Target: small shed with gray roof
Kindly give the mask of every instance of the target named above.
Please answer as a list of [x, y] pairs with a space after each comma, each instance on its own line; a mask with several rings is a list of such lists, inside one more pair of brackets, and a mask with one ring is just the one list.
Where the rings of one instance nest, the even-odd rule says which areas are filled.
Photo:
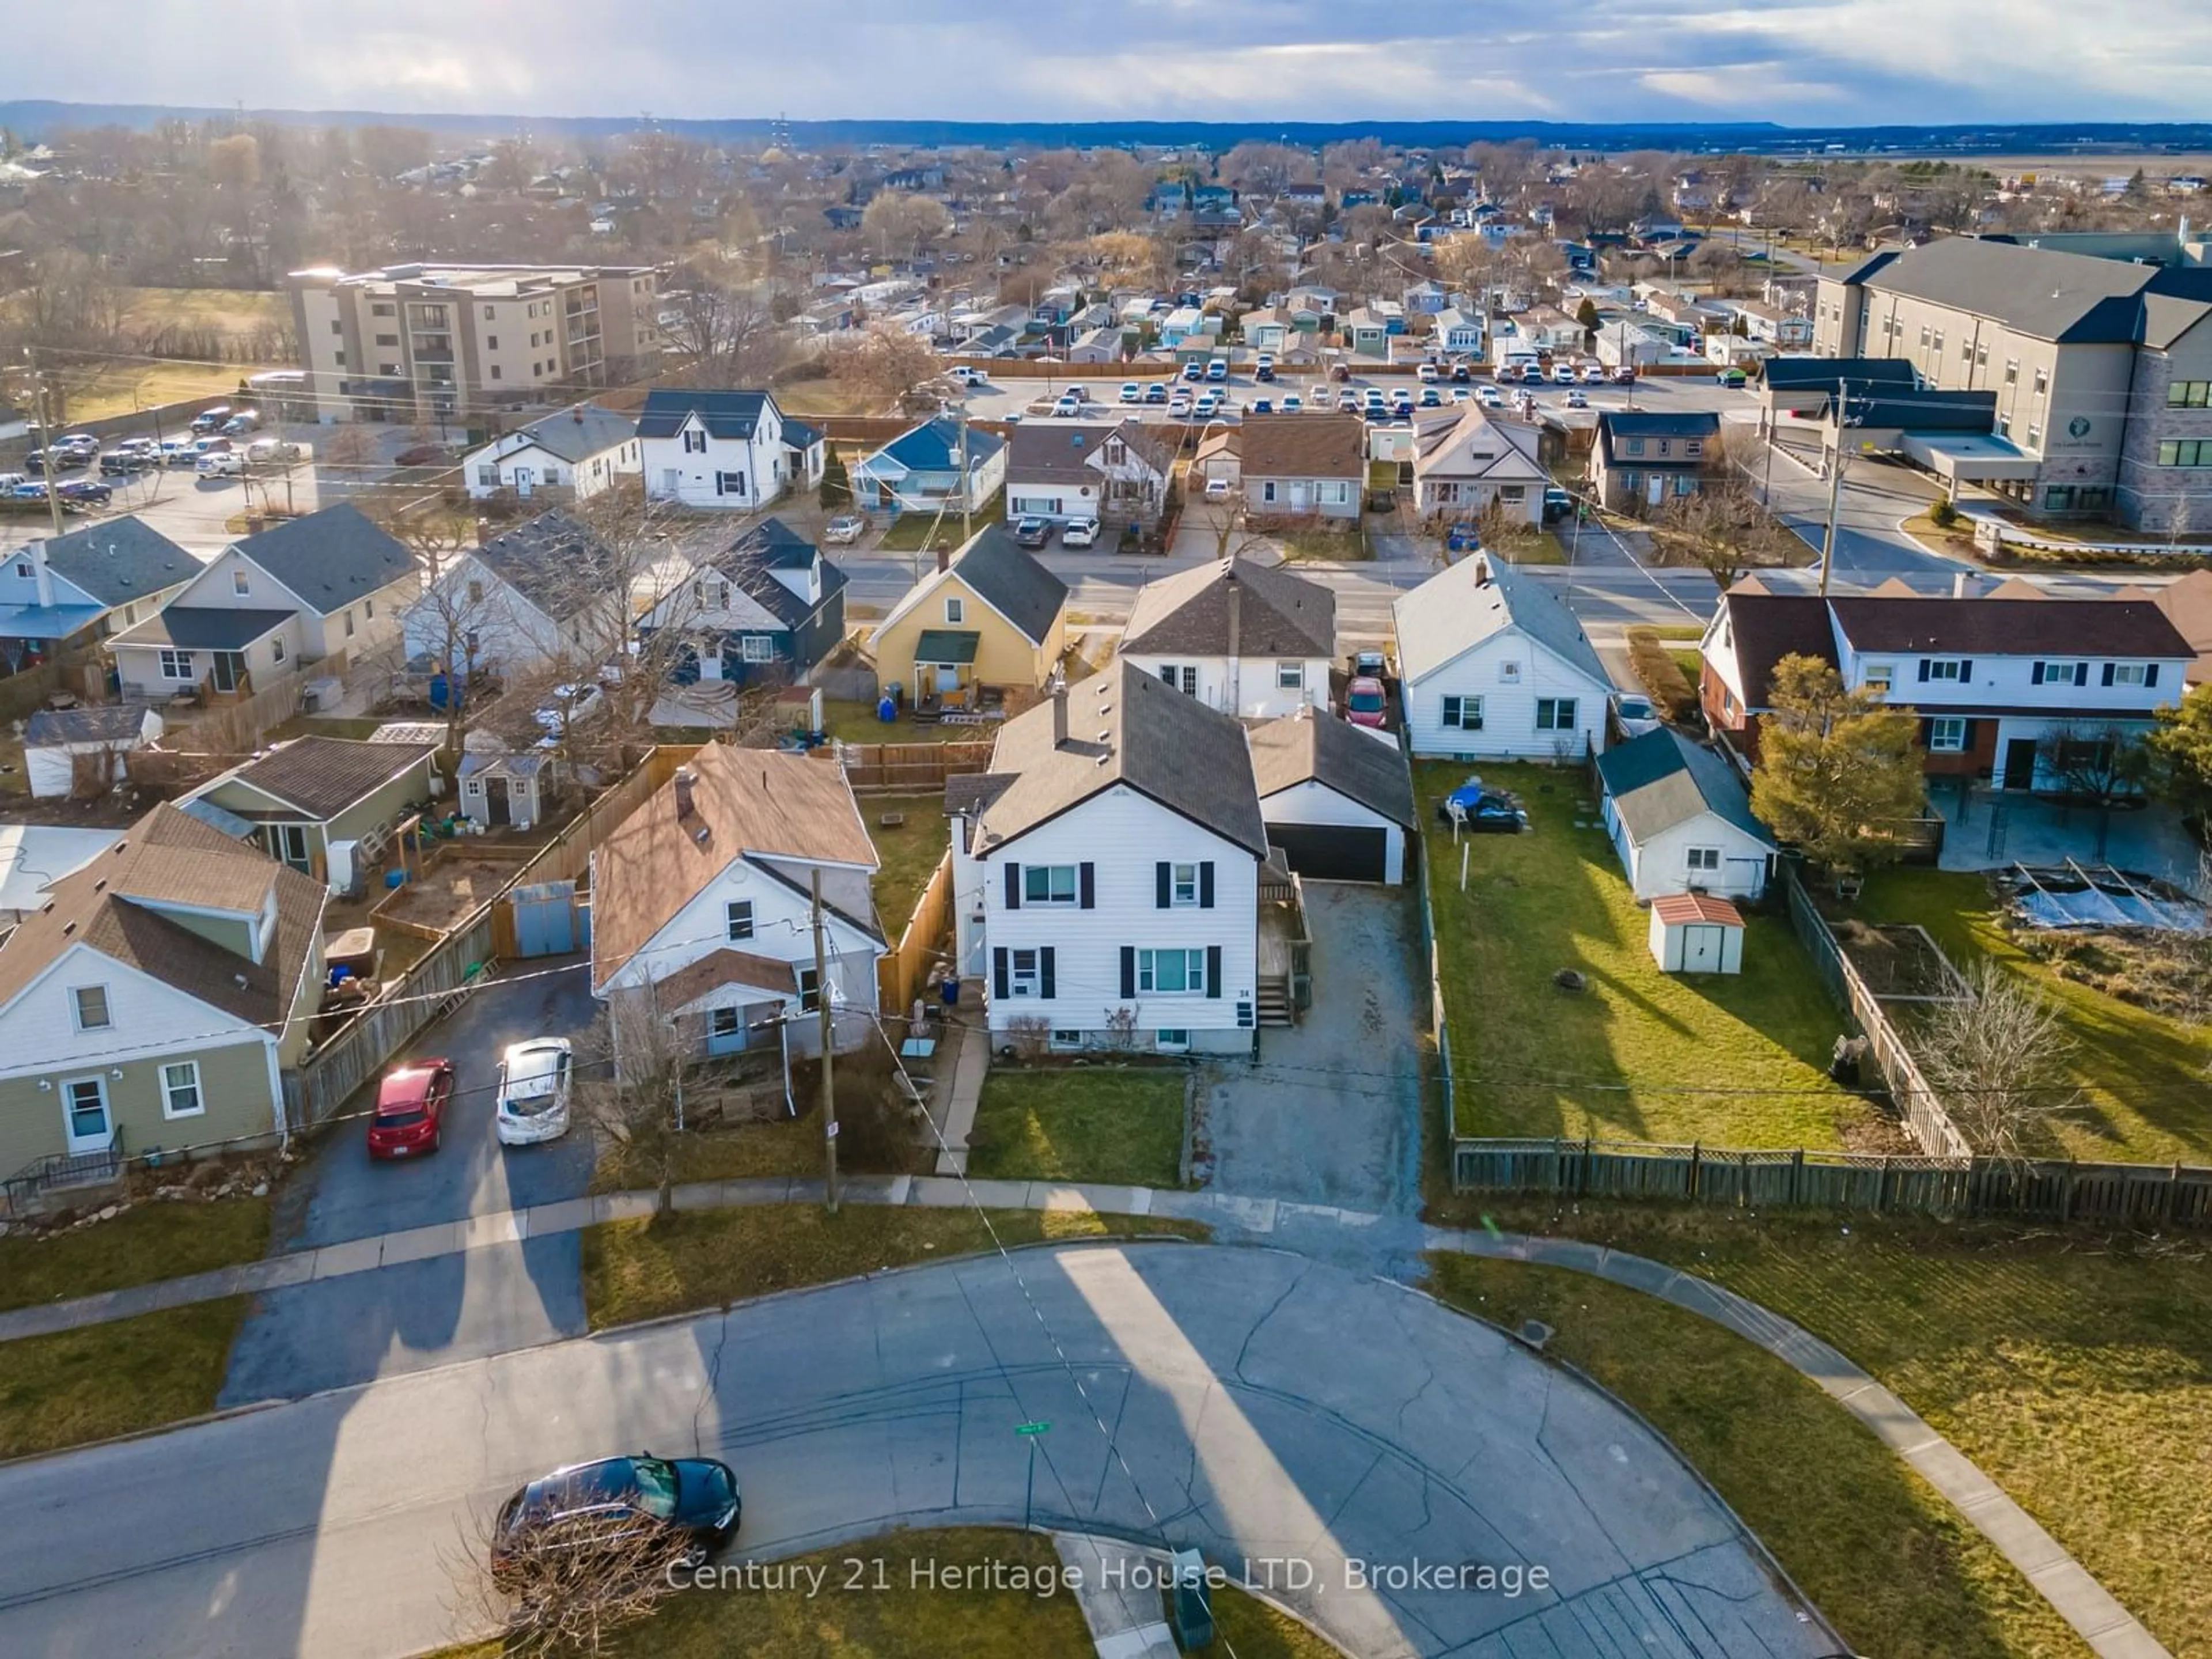
[[1747, 790], [1728, 760], [1668, 728], [1641, 736], [1606, 753], [1597, 763], [1602, 793], [1601, 819], [1638, 901], [1689, 892], [1750, 900], [1762, 896], [1778, 850], [1773, 838], [1752, 812]]
[[81, 770], [91, 769], [83, 780], [87, 787], [106, 787], [123, 780], [126, 754], [160, 738], [165, 727], [161, 714], [134, 702], [40, 711], [30, 717], [23, 733], [26, 777], [31, 794], [36, 799], [61, 799], [76, 793]]

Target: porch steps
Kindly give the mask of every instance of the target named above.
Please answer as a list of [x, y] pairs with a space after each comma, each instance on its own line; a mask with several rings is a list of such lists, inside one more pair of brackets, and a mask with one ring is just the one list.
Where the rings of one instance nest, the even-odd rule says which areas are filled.
[[1290, 1027], [1295, 1024], [1287, 987], [1274, 983], [1262, 983], [1257, 988], [1255, 1010], [1257, 1024], [1261, 1027]]

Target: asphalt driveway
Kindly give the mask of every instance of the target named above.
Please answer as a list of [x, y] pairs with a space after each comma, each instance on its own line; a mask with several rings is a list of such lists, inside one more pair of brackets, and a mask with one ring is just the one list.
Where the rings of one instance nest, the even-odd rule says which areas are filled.
[[[1817, 1659], [1841, 1644], [1771, 1578], [1740, 1525], [1660, 1438], [1613, 1401], [1486, 1327], [1397, 1285], [1274, 1251], [1157, 1244], [1027, 1251], [851, 1280], [706, 1315], [399, 1377], [244, 1416], [0, 1468], [0, 1597], [12, 1653], [393, 1659], [487, 1633], [456, 1627], [445, 1555], [525, 1479], [562, 1463], [640, 1447], [729, 1460], [745, 1489], [744, 1526], [730, 1559], [772, 1559], [904, 1527], [1017, 1523], [1033, 1489], [1035, 1522], [1201, 1549], [1210, 1561], [1274, 1577], [1298, 1612], [1361, 1659], [1546, 1659], [1600, 1654], [1651, 1659]], [[1051, 1425], [1033, 1444], [1012, 1431], [1031, 1421]]]
[[[495, 1078], [500, 1054], [507, 1044], [533, 1036], [568, 1036], [586, 1077], [596, 1009], [580, 959], [567, 971], [545, 974], [568, 959], [520, 963], [420, 1034], [405, 1057], [450, 1057], [458, 1072], [441, 1151], [417, 1161], [380, 1164], [368, 1159], [361, 1121], [341, 1122], [325, 1133], [312, 1158], [281, 1189], [271, 1249], [287, 1252], [550, 1202], [584, 1194], [592, 1172], [590, 1136], [580, 1131], [548, 1146], [505, 1150], [494, 1136]], [[297, 1395], [583, 1333], [579, 1240], [568, 1235], [505, 1244], [272, 1292], [259, 1298], [234, 1347], [220, 1403], [227, 1407]], [[372, 1097], [365, 1090], [349, 1109], [365, 1111]]]
[[1419, 1206], [1421, 1097], [1419, 1022], [1425, 996], [1415, 973], [1419, 923], [1413, 891], [1341, 883], [1305, 883], [1315, 1004], [1296, 1027], [1262, 1030], [1258, 1066], [1233, 1062], [1208, 1066], [1201, 1075], [1203, 1131], [1212, 1158], [1212, 1185], [1227, 1193], [1408, 1215]]

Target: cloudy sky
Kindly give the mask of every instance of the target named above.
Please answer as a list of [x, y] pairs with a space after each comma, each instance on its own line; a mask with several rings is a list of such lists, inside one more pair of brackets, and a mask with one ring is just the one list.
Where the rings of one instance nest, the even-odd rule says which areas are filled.
[[0, 97], [289, 108], [682, 117], [1069, 118], [1766, 119], [1796, 124], [2205, 118], [2212, 17], [2207, 0], [655, 0], [629, 8], [596, 0], [256, 0], [246, 9], [154, 0], [35, 6], [9, 21]]

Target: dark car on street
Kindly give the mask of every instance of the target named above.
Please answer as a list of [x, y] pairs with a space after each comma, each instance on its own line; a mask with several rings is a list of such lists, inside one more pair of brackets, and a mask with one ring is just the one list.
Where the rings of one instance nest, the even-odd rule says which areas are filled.
[[368, 1152], [372, 1159], [396, 1159], [437, 1151], [442, 1141], [442, 1117], [454, 1087], [454, 1066], [447, 1058], [411, 1060], [387, 1073], [381, 1081], [367, 1132]]
[[61, 483], [57, 487], [58, 493], [66, 501], [84, 504], [106, 505], [112, 499], [113, 491], [110, 485], [90, 478], [81, 478]]
[[648, 1452], [563, 1468], [532, 1481], [508, 1498], [499, 1511], [491, 1543], [490, 1568], [495, 1583], [510, 1587], [550, 1553], [574, 1551], [579, 1558], [620, 1555], [643, 1542], [675, 1544], [687, 1559], [702, 1562], [734, 1537], [740, 1523], [741, 1498], [733, 1470], [718, 1460], [658, 1458]]

